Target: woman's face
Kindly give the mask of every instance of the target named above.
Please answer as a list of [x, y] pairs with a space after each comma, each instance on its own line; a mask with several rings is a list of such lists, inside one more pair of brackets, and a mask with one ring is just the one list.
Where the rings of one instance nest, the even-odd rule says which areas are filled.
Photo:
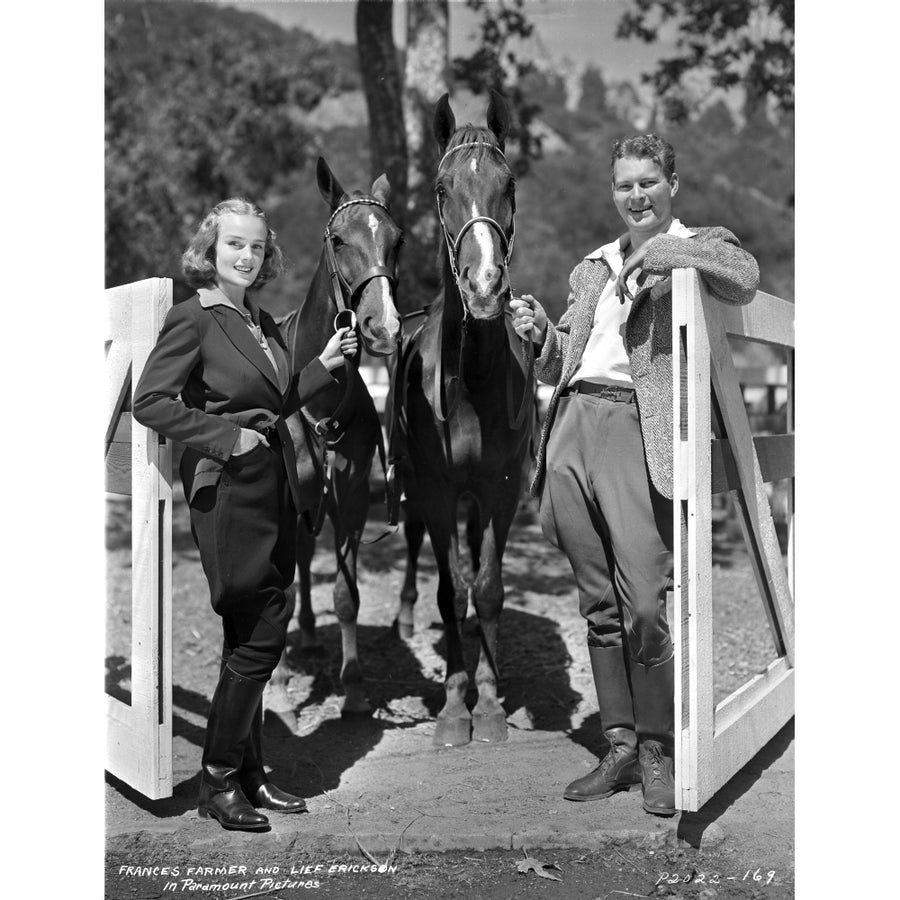
[[235, 289], [245, 290], [253, 284], [264, 261], [267, 230], [265, 222], [258, 217], [250, 215], [228, 214], [219, 218], [218, 235], [215, 247], [216, 269], [216, 284], [224, 290]]

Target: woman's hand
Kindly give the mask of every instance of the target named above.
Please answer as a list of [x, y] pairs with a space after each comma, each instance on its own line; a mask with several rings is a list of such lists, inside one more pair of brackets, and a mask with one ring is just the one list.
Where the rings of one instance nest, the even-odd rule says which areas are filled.
[[344, 358], [351, 358], [356, 355], [358, 348], [358, 342], [355, 330], [346, 327], [337, 331], [329, 340], [319, 358], [328, 371], [332, 371], [343, 364]]
[[251, 451], [260, 443], [268, 448], [269, 444], [265, 436], [254, 430], [241, 427], [238, 439], [232, 451], [232, 456], [238, 456], [243, 455]]
[[514, 315], [513, 322], [514, 329], [519, 336], [524, 339], [530, 336], [531, 340], [538, 346], [542, 346], [545, 338], [548, 319], [545, 311], [539, 302], [530, 294], [524, 294], [510, 300], [509, 306]]

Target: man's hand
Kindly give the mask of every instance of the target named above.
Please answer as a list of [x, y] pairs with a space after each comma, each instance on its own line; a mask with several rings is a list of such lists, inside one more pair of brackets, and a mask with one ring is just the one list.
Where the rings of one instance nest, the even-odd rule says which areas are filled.
[[546, 333], [548, 318], [541, 304], [531, 294], [524, 294], [510, 300], [509, 307], [514, 314], [513, 323], [514, 329], [519, 336], [524, 339], [530, 336], [531, 340], [539, 347], [543, 345]]
[[627, 280], [635, 271], [641, 267], [649, 246], [652, 242], [653, 238], [651, 238], [630, 254], [626, 259], [616, 281], [616, 294], [620, 302], [624, 304], [626, 298], [633, 300], [633, 296], [627, 284]]

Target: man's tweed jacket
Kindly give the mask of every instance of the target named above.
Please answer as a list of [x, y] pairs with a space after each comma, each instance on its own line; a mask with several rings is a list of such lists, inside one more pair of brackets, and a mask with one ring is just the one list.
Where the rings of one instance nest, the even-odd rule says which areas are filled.
[[[626, 323], [625, 340], [634, 382], [646, 460], [653, 484], [664, 497], [673, 498], [672, 453], [672, 352], [671, 271], [676, 268], [697, 268], [710, 292], [722, 301], [734, 305], [747, 304], [754, 298], [760, 277], [757, 263], [729, 230], [721, 227], [692, 228], [694, 238], [657, 235], [649, 245], [638, 281], [639, 287]], [[545, 343], [535, 365], [538, 379], [556, 386], [543, 425], [531, 490], [532, 495], [539, 495], [545, 474], [547, 441], [561, 394], [578, 365], [591, 331], [596, 305], [612, 273], [604, 258], [583, 259], [571, 273], [568, 307], [557, 326], [548, 323]]]

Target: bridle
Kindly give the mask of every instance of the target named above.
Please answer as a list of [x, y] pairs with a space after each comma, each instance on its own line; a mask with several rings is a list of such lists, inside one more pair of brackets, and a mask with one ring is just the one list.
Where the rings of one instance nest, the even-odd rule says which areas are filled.
[[[336, 309], [333, 325], [335, 332], [345, 327], [356, 329], [357, 321], [355, 306], [364, 287], [375, 278], [386, 277], [394, 296], [397, 280], [395, 275], [388, 267], [375, 265], [365, 270], [350, 283], [341, 271], [337, 261], [334, 243], [337, 236], [332, 227], [338, 214], [351, 206], [362, 205], [378, 206], [390, 216], [390, 211], [385, 204], [375, 199], [362, 197], [349, 200], [336, 207], [325, 226], [324, 235], [324, 262], [330, 281], [330, 293]], [[328, 460], [328, 449], [343, 437], [344, 425], [352, 406], [354, 378], [358, 368], [354, 360], [344, 357], [345, 381], [343, 392], [337, 407], [333, 413], [317, 421], [302, 408], [303, 413], [317, 435], [323, 438], [321, 460], [310, 446], [310, 454], [323, 482], [323, 490], [314, 520], [309, 523], [309, 532], [315, 536], [319, 534], [324, 520], [326, 499], [332, 479], [331, 466]], [[388, 467], [382, 433], [380, 427], [377, 431], [377, 447], [387, 487], [393, 482], [393, 466]], [[389, 514], [389, 528], [372, 541], [361, 542], [371, 543], [396, 530], [397, 521], [395, 505], [388, 490], [386, 498]]]
[[[456, 374], [450, 376], [450, 382], [461, 383], [464, 339], [467, 328], [469, 311], [460, 287], [458, 266], [461, 243], [468, 231], [478, 223], [484, 223], [494, 230], [499, 237], [509, 280], [509, 265], [513, 250], [515, 235], [515, 200], [513, 195], [511, 220], [509, 236], [496, 220], [488, 216], [471, 217], [460, 229], [455, 239], [451, 238], [443, 213], [443, 193], [436, 190], [438, 214], [448, 253], [448, 260], [463, 310], [463, 336], [460, 342]], [[516, 340], [524, 344], [524, 360], [526, 379], [519, 411], [514, 412], [514, 407], [511, 372], [507, 370], [506, 396], [507, 400], [507, 421], [511, 429], [518, 430], [524, 423], [530, 396], [533, 392], [534, 362], [534, 351], [531, 339], [522, 340], [516, 335], [508, 319], [505, 324], [511, 352], [515, 354]], [[460, 397], [459, 387], [445, 410], [441, 397], [441, 387], [443, 382], [442, 339], [441, 334], [436, 361], [433, 389], [433, 409], [438, 422], [446, 423], [456, 410]], [[506, 162], [506, 157], [499, 147], [486, 141], [463, 142], [447, 150], [438, 164], [438, 172], [448, 157], [457, 150], [482, 146], [494, 151]], [[449, 396], [449, 383], [445, 389]]]
[[[478, 216], [471, 218], [462, 226], [455, 239], [451, 237], [443, 215], [443, 196], [440, 190], [436, 192], [438, 214], [444, 238], [447, 246], [449, 262], [455, 282], [459, 288], [459, 276], [458, 267], [460, 250], [463, 238], [477, 223], [484, 223], [496, 232], [500, 240], [502, 252], [504, 253], [504, 266], [508, 269], [513, 250], [515, 235], [515, 199], [512, 200], [512, 212], [509, 236], [496, 220], [488, 216]], [[483, 141], [461, 143], [446, 151], [438, 166], [438, 172], [446, 159], [453, 153], [461, 149], [482, 146], [495, 151], [506, 162], [505, 156], [498, 146]], [[468, 309], [464, 302], [464, 316], [468, 315]]]
[[337, 310], [334, 321], [335, 332], [344, 327], [356, 328], [357, 322], [354, 306], [363, 288], [373, 279], [383, 277], [387, 279], [393, 293], [396, 286], [396, 277], [386, 266], [373, 266], [361, 273], [351, 284], [344, 276], [337, 262], [334, 244], [336, 235], [331, 227], [339, 213], [354, 205], [369, 205], [381, 208], [390, 215], [388, 207], [380, 201], [370, 198], [355, 198], [340, 204], [333, 212], [324, 230], [325, 264], [331, 283], [331, 294]]

